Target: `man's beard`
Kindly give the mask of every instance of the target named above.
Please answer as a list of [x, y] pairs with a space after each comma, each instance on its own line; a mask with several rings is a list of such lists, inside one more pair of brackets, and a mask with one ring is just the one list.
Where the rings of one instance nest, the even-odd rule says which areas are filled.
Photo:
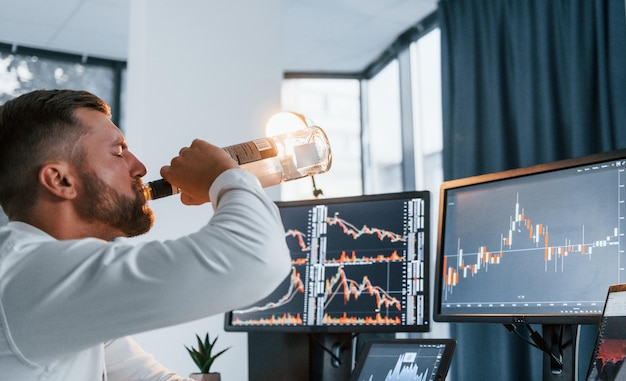
[[83, 191], [78, 208], [78, 212], [82, 217], [91, 222], [100, 222], [110, 228], [121, 231], [125, 237], [132, 237], [148, 232], [152, 226], [154, 219], [154, 215], [152, 210], [148, 206], [142, 192], [140, 192], [141, 184], [140, 180], [137, 180], [136, 184], [138, 192], [135, 198], [132, 198], [119, 194], [116, 189], [111, 187], [103, 181], [93, 172], [81, 172], [81, 180], [83, 184]]

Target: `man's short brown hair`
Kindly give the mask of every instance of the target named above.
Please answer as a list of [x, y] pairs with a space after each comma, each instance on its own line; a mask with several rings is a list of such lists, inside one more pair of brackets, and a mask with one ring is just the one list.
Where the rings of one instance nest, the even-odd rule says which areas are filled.
[[75, 116], [76, 109], [85, 107], [100, 111], [110, 117], [110, 108], [102, 99], [86, 91], [64, 90], [36, 90], [17, 97], [0, 106], [0, 205], [9, 217], [28, 211], [36, 196], [39, 170], [44, 163], [51, 160], [79, 160], [84, 153], [79, 144], [81, 137], [88, 132], [79, 122]]

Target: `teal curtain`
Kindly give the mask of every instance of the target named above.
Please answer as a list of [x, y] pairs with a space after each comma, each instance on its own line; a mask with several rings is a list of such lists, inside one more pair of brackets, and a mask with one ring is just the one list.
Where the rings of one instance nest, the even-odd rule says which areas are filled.
[[442, 40], [443, 114], [444, 142], [444, 176], [449, 179], [519, 167], [626, 147], [626, 36], [624, 0], [446, 0], [439, 3]]
[[[442, 78], [444, 146], [443, 150], [444, 178], [448, 180], [527, 166], [626, 147], [626, 18], [623, 0], [441, 0], [438, 9], [442, 40]], [[543, 354], [497, 324], [451, 323], [451, 335], [459, 341], [449, 380], [541, 380]], [[582, 326], [580, 363], [583, 378], [589, 357], [582, 355], [595, 334], [595, 326]]]

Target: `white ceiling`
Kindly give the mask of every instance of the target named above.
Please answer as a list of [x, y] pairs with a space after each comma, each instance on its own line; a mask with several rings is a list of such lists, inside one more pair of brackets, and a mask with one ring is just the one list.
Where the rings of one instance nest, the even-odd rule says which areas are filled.
[[283, 26], [284, 46], [285, 52], [284, 63], [285, 71], [324, 72], [360, 72], [376, 59], [395, 41], [398, 36], [436, 10], [437, 0], [284, 0], [285, 8], [285, 20]]
[[[283, 0], [285, 11], [283, 28], [284, 44], [284, 72], [326, 72], [353, 73], [360, 72], [382, 54], [400, 34], [434, 11], [438, 0]], [[126, 60], [128, 47], [127, 36], [129, 29], [129, 0], [0, 0], [0, 42], [16, 45], [117, 60]]]

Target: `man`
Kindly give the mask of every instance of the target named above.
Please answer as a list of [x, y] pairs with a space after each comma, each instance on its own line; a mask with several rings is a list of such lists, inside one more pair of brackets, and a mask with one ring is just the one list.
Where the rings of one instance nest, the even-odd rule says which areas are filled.
[[276, 207], [264, 194], [255, 177], [239, 168], [225, 151], [204, 141], [196, 140], [161, 170], [161, 175], [182, 192], [181, 201], [189, 206], [212, 201], [214, 213], [209, 223], [198, 231], [176, 240], [131, 245], [114, 240], [144, 233], [151, 228], [153, 216], [143, 196], [141, 180], [147, 169], [128, 149], [122, 133], [110, 120], [110, 110], [104, 102], [90, 93], [66, 90], [41, 90], [22, 95], [0, 106], [0, 204], [9, 218], [7, 226], [0, 228], [0, 380], [58, 380], [68, 381], [133, 380], [177, 380], [182, 379], [162, 367], [136, 345], [128, 335], [197, 319], [250, 304], [266, 296], [288, 275], [290, 264], [282, 226]]

